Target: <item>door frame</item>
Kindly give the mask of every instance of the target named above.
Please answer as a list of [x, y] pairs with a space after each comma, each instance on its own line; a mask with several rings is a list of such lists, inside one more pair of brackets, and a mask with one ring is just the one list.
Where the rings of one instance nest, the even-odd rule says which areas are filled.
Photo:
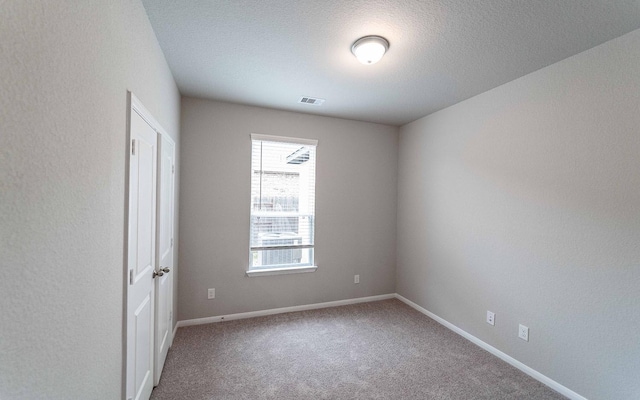
[[[130, 183], [129, 178], [131, 146], [131, 127], [132, 113], [136, 113], [159, 135], [170, 137], [159, 123], [137, 97], [128, 89], [127, 94], [126, 127], [126, 143], [124, 201], [123, 270], [123, 297], [122, 340], [123, 344], [122, 349], [122, 398], [127, 400], [127, 377], [128, 325], [129, 275], [128, 255], [129, 253], [129, 207]], [[152, 314], [154, 329], [151, 336], [152, 344], [156, 336], [155, 309]], [[157, 246], [157, 224], [153, 244]], [[155, 283], [153, 283], [154, 295], [151, 303], [155, 306]], [[156, 258], [154, 268], [157, 272], [158, 267]], [[153, 370], [155, 370], [155, 358], [154, 363]], [[155, 349], [155, 342], [152, 347]]]

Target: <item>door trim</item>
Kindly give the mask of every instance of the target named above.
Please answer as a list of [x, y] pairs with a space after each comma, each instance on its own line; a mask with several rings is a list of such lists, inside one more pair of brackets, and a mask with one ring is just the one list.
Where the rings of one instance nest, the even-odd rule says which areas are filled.
[[[128, 323], [128, 307], [129, 289], [130, 285], [128, 260], [129, 250], [129, 200], [130, 192], [129, 187], [130, 155], [132, 150], [131, 129], [132, 113], [135, 112], [158, 134], [169, 136], [159, 123], [142, 103], [131, 91], [127, 91], [126, 128], [126, 140], [124, 192], [123, 205], [124, 209], [123, 262], [123, 294], [122, 329], [122, 386], [121, 391], [123, 399], [127, 399], [127, 379]], [[152, 336], [152, 341], [155, 337], [155, 331]], [[158, 266], [154, 264], [154, 269]], [[155, 304], [155, 299], [151, 299]]]

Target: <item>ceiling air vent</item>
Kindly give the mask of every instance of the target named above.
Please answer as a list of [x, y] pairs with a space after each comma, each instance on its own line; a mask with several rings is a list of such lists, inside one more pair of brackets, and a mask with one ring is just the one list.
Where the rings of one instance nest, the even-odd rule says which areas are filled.
[[299, 103], [319, 106], [323, 104], [325, 100], [326, 99], [315, 98], [304, 96], [299, 99]]

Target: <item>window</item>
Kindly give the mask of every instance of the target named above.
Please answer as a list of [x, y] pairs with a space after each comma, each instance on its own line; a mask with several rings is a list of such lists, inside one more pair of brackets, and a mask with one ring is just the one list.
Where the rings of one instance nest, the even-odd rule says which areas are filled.
[[250, 251], [249, 276], [271, 273], [307, 272], [315, 270], [314, 261], [315, 191], [315, 182], [316, 140], [302, 139], [252, 134], [250, 241]]

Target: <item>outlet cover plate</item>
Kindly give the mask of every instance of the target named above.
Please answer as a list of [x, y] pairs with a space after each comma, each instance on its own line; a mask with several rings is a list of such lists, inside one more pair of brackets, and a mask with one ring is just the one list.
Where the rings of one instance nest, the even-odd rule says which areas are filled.
[[520, 338], [528, 342], [529, 340], [529, 329], [528, 327], [521, 324], [519, 326], [519, 332], [518, 334], [519, 338]]
[[491, 325], [494, 326], [495, 324], [495, 313], [491, 312], [492, 311], [487, 311], [486, 322]]
[[354, 275], [354, 282], [355, 284], [359, 284], [360, 282], [360, 276], [358, 275]]
[[208, 289], [208, 299], [214, 299], [215, 297], [215, 288], [212, 288]]

